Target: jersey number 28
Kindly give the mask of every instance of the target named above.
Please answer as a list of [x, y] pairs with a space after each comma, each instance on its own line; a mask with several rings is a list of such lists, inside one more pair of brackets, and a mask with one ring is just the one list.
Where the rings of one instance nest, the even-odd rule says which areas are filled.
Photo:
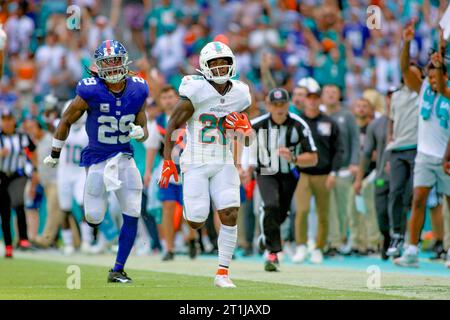
[[[98, 129], [98, 141], [102, 143], [109, 144], [126, 143], [130, 141], [130, 137], [128, 136], [130, 129], [129, 124], [135, 120], [135, 115], [133, 114], [123, 115], [119, 120], [112, 116], [100, 116], [98, 119], [98, 123], [101, 124]], [[119, 132], [119, 134], [116, 133]]]

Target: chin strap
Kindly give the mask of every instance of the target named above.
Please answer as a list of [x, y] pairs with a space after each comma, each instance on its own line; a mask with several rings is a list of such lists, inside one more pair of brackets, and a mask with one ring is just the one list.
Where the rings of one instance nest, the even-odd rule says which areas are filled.
[[212, 81], [218, 84], [224, 84], [232, 78], [230, 77], [225, 81], [222, 83], [218, 83], [213, 80], [215, 79], [208, 78], [201, 70], [197, 69], [196, 70], [196, 71], [202, 74], [208, 81]]

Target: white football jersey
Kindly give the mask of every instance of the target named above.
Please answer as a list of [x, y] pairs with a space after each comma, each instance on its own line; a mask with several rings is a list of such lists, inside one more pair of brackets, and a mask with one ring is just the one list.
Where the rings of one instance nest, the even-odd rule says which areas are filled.
[[63, 148], [60, 155], [58, 166], [58, 176], [63, 175], [61, 176], [66, 177], [69, 179], [77, 179], [81, 173], [81, 175], [85, 175], [85, 169], [79, 166], [81, 156], [81, 152], [88, 144], [88, 138], [84, 125], [81, 129], [77, 130], [71, 130], [66, 140]]
[[238, 80], [231, 80], [232, 86], [230, 90], [222, 96], [203, 76], [197, 75], [192, 75], [183, 77], [179, 90], [180, 97], [188, 98], [192, 103], [195, 111], [191, 118], [187, 121], [186, 140], [186, 146], [181, 156], [180, 164], [182, 171], [185, 165], [214, 163], [233, 164], [233, 158], [230, 146], [230, 140], [227, 136], [224, 126], [224, 120], [226, 116], [232, 112], [241, 112], [249, 107], [251, 103], [251, 97], [248, 85]]

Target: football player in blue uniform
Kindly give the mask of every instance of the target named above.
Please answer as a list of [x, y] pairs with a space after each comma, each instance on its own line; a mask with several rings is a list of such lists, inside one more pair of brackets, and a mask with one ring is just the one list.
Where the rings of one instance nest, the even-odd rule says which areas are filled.
[[149, 90], [145, 80], [130, 74], [127, 50], [122, 44], [114, 40], [106, 40], [96, 49], [94, 56], [97, 72], [93, 72], [93, 77], [82, 79], [78, 84], [76, 90], [77, 95], [64, 113], [53, 138], [52, 152], [43, 162], [50, 166], [56, 166], [65, 141], [68, 136], [71, 125], [87, 111], [86, 129], [89, 139], [88, 146], [82, 150], [80, 166], [86, 167], [87, 176], [84, 191], [84, 209], [86, 221], [94, 228], [98, 227], [104, 217], [107, 205], [107, 196], [109, 191], [114, 191], [120, 204], [123, 215], [123, 224], [120, 231], [119, 240], [119, 248], [116, 261], [108, 276], [108, 282], [116, 282], [125, 283], [132, 282], [123, 269], [135, 240], [141, 208], [142, 180], [133, 158], [133, 150], [130, 144], [130, 139], [144, 141], [148, 136], [146, 115], [144, 109]]

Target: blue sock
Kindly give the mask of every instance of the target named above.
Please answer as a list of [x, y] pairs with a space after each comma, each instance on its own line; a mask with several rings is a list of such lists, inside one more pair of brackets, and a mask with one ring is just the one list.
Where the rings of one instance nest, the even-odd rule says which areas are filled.
[[123, 214], [123, 225], [122, 225], [119, 237], [119, 247], [115, 265], [112, 271], [119, 271], [124, 269], [124, 266], [133, 246], [137, 233], [138, 219], [137, 217], [133, 217]]

